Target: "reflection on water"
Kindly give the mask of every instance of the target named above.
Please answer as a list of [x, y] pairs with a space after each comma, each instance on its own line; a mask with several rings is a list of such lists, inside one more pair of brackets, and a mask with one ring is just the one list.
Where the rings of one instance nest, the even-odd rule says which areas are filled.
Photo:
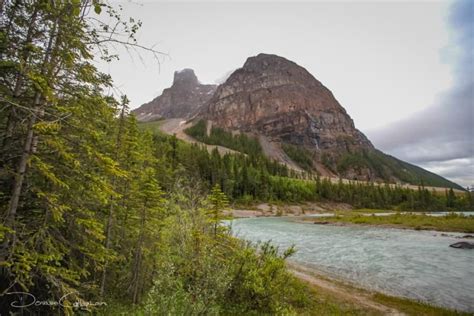
[[252, 241], [271, 241], [282, 248], [286, 248], [294, 244], [298, 250], [292, 259], [299, 263], [316, 268], [334, 276], [338, 276], [368, 288], [389, 294], [408, 297], [429, 302], [433, 304], [474, 312], [474, 251], [450, 248], [450, 244], [461, 241], [453, 236], [461, 236], [465, 234], [449, 233], [450, 237], [446, 237], [436, 232], [367, 227], [318, 225], [293, 222], [286, 218], [249, 218], [232, 221], [233, 234]]

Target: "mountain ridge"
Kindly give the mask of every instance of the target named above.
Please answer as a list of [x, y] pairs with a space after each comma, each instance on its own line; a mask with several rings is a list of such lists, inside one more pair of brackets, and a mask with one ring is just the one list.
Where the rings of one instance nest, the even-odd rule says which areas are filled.
[[136, 109], [132, 111], [136, 116], [139, 121], [151, 121], [163, 118], [188, 118], [195, 114], [210, 98], [213, 94], [217, 86], [210, 84], [201, 84], [192, 69], [187, 68], [175, 72], [172, 86], [163, 90], [162, 94], [151, 101], [142, 105]]
[[[212, 128], [220, 128], [233, 134], [244, 133], [259, 139], [263, 139], [274, 148], [285, 153], [270, 157], [287, 164], [288, 160], [305, 162], [305, 166], [298, 166], [307, 171], [351, 180], [366, 181], [376, 181], [450, 187], [464, 189], [458, 185], [440, 176], [386, 154], [376, 149], [367, 137], [355, 127], [354, 121], [328, 88], [319, 81], [303, 67], [285, 58], [271, 54], [261, 54], [248, 58], [242, 67], [235, 70], [220, 86], [214, 86], [211, 96], [209, 92], [207, 101], [194, 105], [191, 110], [176, 102], [167, 104], [168, 108], [174, 108], [174, 116], [161, 109], [161, 117], [180, 117], [195, 124], [203, 120], [207, 126], [207, 133], [212, 133]], [[175, 89], [176, 77], [172, 87], [175, 93], [182, 93], [187, 88]], [[196, 87], [197, 77], [193, 82], [189, 87]], [[303, 154], [305, 159], [300, 159]]]
[[277, 55], [265, 54], [260, 54], [253, 57], [249, 57], [242, 68], [237, 69], [224, 83], [219, 86], [210, 100], [200, 111], [201, 116], [224, 128], [248, 131], [256, 131], [269, 137], [297, 145], [315, 146], [321, 148], [348, 146], [333, 140], [339, 135], [350, 136], [359, 145], [369, 148], [373, 147], [368, 138], [355, 128], [354, 122], [328, 89], [305, 69], [295, 63]]

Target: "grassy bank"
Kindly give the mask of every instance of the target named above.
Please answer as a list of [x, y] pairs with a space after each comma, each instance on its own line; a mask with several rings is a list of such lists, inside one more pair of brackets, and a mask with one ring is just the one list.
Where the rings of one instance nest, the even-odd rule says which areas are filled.
[[389, 296], [380, 293], [376, 293], [372, 294], [372, 298], [377, 302], [383, 304], [388, 307], [394, 308], [403, 313], [407, 315], [412, 315], [414, 316], [419, 315], [432, 316], [441, 315], [445, 316], [454, 315], [472, 315], [471, 313], [461, 312], [431, 305], [424, 303], [402, 298]]
[[305, 278], [300, 282], [304, 282], [312, 293], [314, 303], [312, 307], [301, 311], [304, 315], [385, 315], [390, 314], [411, 315], [415, 316], [422, 315], [439, 316], [464, 315], [472, 315], [471, 314], [448, 309], [404, 298], [395, 297], [354, 287], [345, 283], [333, 280], [320, 275], [305, 271]]
[[448, 232], [453, 232], [474, 233], [474, 217], [469, 217], [461, 215], [453, 214], [438, 217], [430, 216], [423, 214], [415, 214], [411, 213], [405, 214], [398, 213], [393, 215], [383, 216], [370, 216], [362, 215], [357, 212], [346, 212], [346, 214], [339, 212], [335, 217], [326, 217], [315, 219], [307, 219], [319, 223], [342, 223], [366, 225], [372, 225], [389, 226], [412, 229], [419, 230], [432, 230]]

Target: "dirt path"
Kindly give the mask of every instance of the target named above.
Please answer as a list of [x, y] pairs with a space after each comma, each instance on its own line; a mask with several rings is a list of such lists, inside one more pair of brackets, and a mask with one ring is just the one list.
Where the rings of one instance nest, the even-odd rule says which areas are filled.
[[349, 287], [328, 280], [313, 271], [298, 265], [292, 263], [288, 265], [290, 271], [298, 278], [324, 291], [334, 295], [343, 300], [365, 308], [371, 309], [384, 315], [405, 315], [405, 314], [393, 308], [374, 301], [371, 297], [370, 293], [362, 290], [349, 288]]
[[191, 123], [187, 123], [186, 119], [177, 118], [175, 119], [168, 119], [163, 122], [160, 126], [160, 130], [165, 133], [171, 135], [175, 134], [177, 138], [189, 143], [200, 144], [206, 147], [209, 152], [211, 152], [216, 148], [221, 155], [228, 153], [239, 154], [243, 154], [236, 151], [225, 147], [214, 145], [208, 145], [200, 142], [185, 133], [184, 130], [192, 125]]

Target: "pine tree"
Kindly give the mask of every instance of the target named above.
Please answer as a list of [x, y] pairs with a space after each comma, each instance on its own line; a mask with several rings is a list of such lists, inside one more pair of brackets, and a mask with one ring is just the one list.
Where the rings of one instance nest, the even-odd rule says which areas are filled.
[[[95, 273], [102, 271], [106, 262], [111, 262], [115, 255], [105, 248], [105, 224], [111, 212], [107, 212], [119, 197], [113, 180], [126, 176], [115, 156], [117, 117], [117, 103], [113, 98], [105, 96], [103, 91], [112, 85], [109, 76], [99, 73], [93, 63], [94, 49], [101, 50], [103, 59], [110, 60], [106, 45], [111, 41], [119, 44], [134, 45], [134, 39], [139, 23], [121, 21], [120, 15], [102, 1], [15, 1], [3, 3], [2, 21], [6, 26], [2, 31], [0, 53], [2, 57], [0, 77], [1, 105], [7, 110], [0, 113], [0, 166], [0, 186], [5, 193], [0, 200], [5, 216], [0, 224], [0, 258], [1, 264], [0, 291], [30, 291], [38, 297], [58, 298], [67, 293], [96, 293]], [[92, 19], [88, 12], [92, 8], [98, 15], [103, 9], [119, 27], [113, 29]]]
[[456, 204], [456, 196], [452, 188], [450, 188], [449, 191], [446, 192], [446, 207], [451, 208], [453, 208]]
[[210, 217], [210, 220], [213, 225], [213, 232], [214, 236], [217, 236], [218, 226], [223, 217], [222, 211], [228, 206], [228, 200], [225, 194], [221, 190], [219, 184], [216, 184], [212, 189], [210, 195], [208, 196], [208, 200], [210, 205], [210, 209], [208, 213]]

